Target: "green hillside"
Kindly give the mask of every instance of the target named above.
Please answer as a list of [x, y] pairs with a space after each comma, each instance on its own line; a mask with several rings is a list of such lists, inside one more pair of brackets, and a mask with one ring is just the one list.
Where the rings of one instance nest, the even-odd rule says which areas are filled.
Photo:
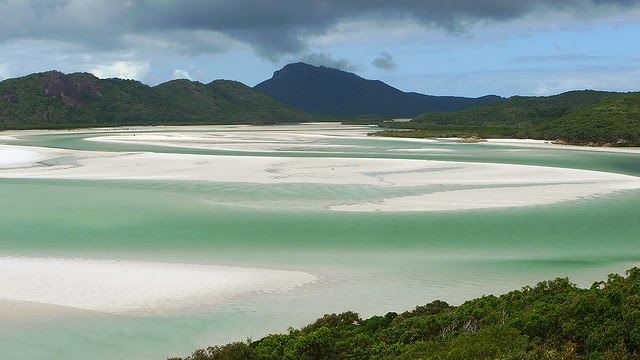
[[313, 120], [313, 116], [290, 108], [275, 100], [238, 82], [219, 80], [206, 84], [184, 80], [175, 80], [153, 87], [132, 80], [112, 79], [100, 79], [88, 73], [63, 74], [54, 70], [0, 82], [0, 128], [45, 128], [87, 126], [142, 125], [169, 124], [231, 124], [235, 123], [264, 124]]
[[558, 95], [546, 97], [525, 97], [515, 96], [498, 103], [451, 113], [428, 113], [415, 117], [411, 122], [385, 124], [386, 127], [420, 130], [416, 132], [404, 132], [398, 133], [386, 132], [381, 135], [422, 137], [439, 136], [458, 136], [499, 137], [506, 136], [522, 138], [532, 138], [584, 145], [640, 146], [640, 93], [620, 93], [589, 91], [573, 91]]
[[592, 106], [578, 110], [560, 118], [547, 121], [537, 128], [543, 139], [565, 139], [570, 142], [621, 145], [640, 146], [640, 93], [636, 92], [608, 97], [602, 101]]
[[587, 289], [578, 288], [566, 278], [540, 282], [534, 287], [528, 287], [499, 296], [487, 295], [454, 307], [442, 301], [435, 301], [401, 314], [394, 313], [363, 319], [353, 312], [326, 315], [315, 322], [299, 330], [290, 328], [288, 334], [274, 334], [254, 341], [240, 342], [198, 350], [185, 359], [192, 360], [236, 359], [496, 359], [640, 359], [640, 268], [633, 268], [627, 272], [627, 277], [615, 274], [609, 275], [607, 281], [597, 282]]

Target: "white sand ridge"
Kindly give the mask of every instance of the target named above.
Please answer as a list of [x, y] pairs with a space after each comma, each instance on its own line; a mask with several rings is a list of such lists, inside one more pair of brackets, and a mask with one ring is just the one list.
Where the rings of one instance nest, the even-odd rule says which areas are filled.
[[0, 260], [0, 297], [7, 300], [36, 302], [53, 305], [108, 313], [142, 315], [170, 312], [219, 303], [239, 295], [260, 292], [285, 292], [317, 280], [317, 276], [305, 272], [223, 266], [133, 261], [62, 258], [13, 257], [3, 256]]
[[[370, 158], [204, 155], [143, 152], [113, 152], [83, 151], [7, 145], [0, 145], [0, 177], [9, 178], [81, 179], [92, 180], [148, 180], [201, 181], [222, 183], [360, 185], [379, 187], [381, 195], [370, 201], [347, 199], [311, 204], [317, 208], [344, 211], [425, 211], [462, 210], [551, 204], [609, 194], [617, 191], [640, 188], [640, 177], [594, 171], [549, 167], [486, 163]], [[217, 126], [178, 128], [156, 128], [140, 131], [111, 129], [86, 134], [92, 141], [218, 150], [253, 151], [285, 154], [290, 151], [350, 152], [354, 147], [362, 153], [372, 141], [387, 141], [379, 138], [367, 139], [362, 146], [359, 142], [371, 128], [365, 127], [344, 127], [334, 124], [313, 124], [260, 127], [238, 126]], [[426, 145], [405, 148], [399, 146], [400, 151], [440, 152], [453, 150], [428, 145], [428, 140], [405, 140]], [[428, 190], [410, 191], [403, 196], [384, 190], [390, 187], [423, 188]], [[516, 144], [523, 146], [554, 146], [540, 141], [518, 140]], [[493, 143], [515, 143], [511, 140], [497, 140]], [[327, 139], [348, 139], [336, 143]], [[444, 187], [433, 193], [434, 185]], [[624, 151], [639, 153], [637, 149], [628, 149]], [[58, 163], [57, 158], [66, 158]]]
[[[586, 170], [521, 165], [420, 160], [312, 157], [232, 156], [158, 153], [81, 151], [0, 145], [0, 152], [22, 154], [18, 162], [0, 169], [0, 177], [61, 179], [198, 181], [230, 183], [281, 184], [295, 183], [337, 185], [363, 185], [380, 187], [382, 193], [388, 187], [426, 187], [435, 185], [464, 186], [471, 188], [390, 197], [372, 202], [360, 201], [355, 203], [347, 199], [329, 204], [317, 204], [323, 208], [340, 211], [432, 211], [514, 207], [549, 204], [609, 194], [617, 191], [640, 188], [640, 178], [626, 175]], [[74, 158], [74, 164], [45, 164], [39, 161], [61, 157]]]
[[10, 168], [19, 167], [32, 164], [46, 158], [46, 156], [38, 152], [18, 147], [10, 146], [0, 146], [0, 169], [5, 168]]

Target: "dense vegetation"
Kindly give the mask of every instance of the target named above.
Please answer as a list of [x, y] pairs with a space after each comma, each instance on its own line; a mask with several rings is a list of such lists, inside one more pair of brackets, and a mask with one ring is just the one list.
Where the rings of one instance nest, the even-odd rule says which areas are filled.
[[[584, 145], [640, 146], [640, 92], [624, 93], [589, 91], [574, 91], [547, 97], [527, 97], [515, 96], [505, 100], [494, 96], [478, 98], [440, 97], [403, 92], [379, 81], [367, 80], [348, 72], [300, 63], [288, 65], [274, 74], [273, 78], [256, 86], [255, 90], [235, 81], [217, 80], [207, 84], [185, 80], [175, 80], [153, 87], [132, 80], [112, 79], [99, 79], [88, 73], [63, 74], [54, 70], [0, 82], [0, 129], [55, 128], [132, 125], [269, 124], [318, 120], [345, 121], [356, 124], [374, 123], [386, 128], [409, 131], [382, 131], [374, 135], [404, 137], [475, 137], [480, 138], [503, 137], [532, 138]], [[389, 117], [412, 116], [424, 112], [409, 122], [386, 122]], [[313, 115], [302, 111], [308, 111], [321, 115]]]
[[280, 122], [314, 120], [313, 116], [290, 108], [275, 100], [238, 82], [219, 80], [206, 84], [184, 80], [174, 80], [152, 88], [137, 81], [117, 79], [99, 79], [88, 73], [64, 74], [54, 71], [0, 81], [0, 128], [53, 128], [60, 127], [171, 124], [231, 124], [235, 123], [268, 124]]
[[422, 113], [436, 111], [454, 111], [501, 101], [502, 97], [494, 96], [486, 96], [478, 98], [471, 98], [448, 96], [433, 96], [398, 90], [378, 80], [367, 80], [353, 73], [321, 66], [317, 67], [303, 63], [287, 64], [280, 70], [275, 72], [272, 78], [255, 86], [256, 89], [283, 102], [297, 109], [326, 116], [346, 116], [383, 115], [389, 117], [411, 117]]
[[558, 95], [546, 97], [525, 97], [515, 96], [498, 103], [450, 113], [431, 113], [423, 114], [406, 123], [382, 123], [382, 126], [399, 129], [413, 129], [417, 132], [385, 132], [378, 134], [384, 136], [435, 137], [439, 136], [482, 137], [503, 137], [532, 138], [584, 145], [640, 146], [640, 93], [618, 93], [591, 91], [573, 91]]
[[441, 301], [435, 301], [402, 314], [390, 313], [365, 319], [352, 312], [326, 315], [302, 329], [289, 329], [288, 334], [274, 334], [255, 341], [239, 342], [197, 350], [186, 360], [243, 359], [636, 359], [640, 358], [640, 268], [631, 268], [625, 276], [611, 274], [607, 281], [597, 282], [587, 289], [579, 288], [564, 278], [540, 282], [534, 287], [527, 287], [498, 297], [490, 295], [475, 299], [456, 307]]

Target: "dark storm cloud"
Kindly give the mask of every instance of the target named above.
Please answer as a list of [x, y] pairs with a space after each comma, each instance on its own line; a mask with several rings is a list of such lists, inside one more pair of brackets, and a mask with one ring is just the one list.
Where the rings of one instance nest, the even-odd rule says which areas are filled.
[[397, 64], [394, 61], [392, 55], [386, 52], [383, 52], [380, 56], [372, 61], [372, 65], [377, 68], [382, 70], [391, 71], [389, 70], [394, 70], [397, 68]]
[[391, 19], [410, 20], [431, 27], [456, 32], [475, 22], [513, 20], [535, 12], [565, 11], [598, 16], [605, 9], [613, 11], [640, 5], [640, 0], [540, 0], [524, 1], [502, 0], [401, 0], [392, 2], [387, 0], [336, 0], [314, 1], [285, 0], [275, 1], [253, 0], [217, 1], [186, 0], [9, 0], [0, 2], [0, 41], [21, 38], [56, 40], [81, 44], [88, 47], [100, 48], [125, 46], [124, 38], [139, 37], [156, 37], [158, 41], [179, 43], [183, 46], [199, 47], [203, 44], [196, 39], [190, 44], [173, 36], [192, 31], [205, 32], [247, 43], [263, 56], [273, 58], [283, 55], [304, 52], [309, 36], [325, 34], [335, 24], [352, 19], [377, 21], [381, 23]]

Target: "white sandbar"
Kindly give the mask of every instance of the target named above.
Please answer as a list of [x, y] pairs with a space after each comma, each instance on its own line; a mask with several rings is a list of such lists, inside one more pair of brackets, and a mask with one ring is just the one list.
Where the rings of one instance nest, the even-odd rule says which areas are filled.
[[[411, 191], [411, 196], [377, 197], [375, 201], [354, 203], [348, 199], [338, 202], [317, 204], [320, 208], [340, 211], [430, 211], [457, 210], [544, 205], [604, 195], [617, 191], [640, 188], [640, 178], [621, 174], [561, 168], [504, 164], [396, 159], [326, 157], [297, 157], [201, 155], [144, 152], [115, 152], [81, 151], [7, 145], [0, 145], [0, 177], [15, 178], [202, 181], [227, 183], [286, 184], [292, 183], [379, 186], [382, 194], [388, 187], [431, 187], [430, 190]], [[117, 129], [99, 129], [87, 134], [89, 140], [107, 142], [224, 150], [270, 152], [281, 153], [289, 151], [310, 152], [350, 152], [354, 148], [365, 153], [369, 138], [362, 146], [355, 140], [364, 137], [371, 127], [345, 127], [335, 124], [310, 124], [263, 127], [235, 126], [217, 126], [187, 128]], [[530, 140], [496, 139], [490, 143], [507, 145], [556, 147], [561, 146]], [[425, 145], [406, 148], [400, 147], [396, 151], [437, 152], [456, 150], [428, 145], [434, 141], [412, 140]], [[450, 186], [433, 193], [433, 185]], [[624, 151], [638, 153], [638, 149], [624, 149]], [[467, 189], [451, 189], [462, 185]], [[349, 141], [334, 141], [338, 137]]]
[[368, 202], [350, 205], [339, 205], [330, 207], [331, 210], [348, 211], [386, 211], [390, 212], [407, 211], [445, 211], [517, 207], [536, 205], [545, 205], [608, 194], [616, 188], [608, 188], [601, 184], [559, 184], [557, 185], [545, 185], [518, 187], [505, 187], [472, 189], [445, 191], [415, 196], [409, 196], [390, 198], [377, 203]]
[[146, 315], [187, 309], [198, 306], [216, 304], [239, 295], [260, 292], [285, 292], [317, 280], [315, 275], [306, 272], [205, 265], [130, 261], [54, 258], [8, 257], [0, 257], [0, 298], [0, 317], [2, 317], [2, 306], [32, 312], [42, 307], [25, 302], [38, 302], [51, 312], [56, 311], [55, 307], [45, 307], [50, 305], [117, 314]]
[[44, 159], [46, 157], [35, 151], [31, 151], [18, 147], [0, 146], [0, 168], [6, 168], [17, 167], [30, 164]]
[[636, 147], [607, 147], [585, 146], [572, 145], [558, 144], [550, 141], [529, 139], [488, 139], [484, 144], [498, 145], [517, 146], [552, 149], [565, 149], [581, 151], [602, 152], [627, 153], [640, 154], [640, 148]]
[[319, 151], [326, 152], [342, 152], [357, 147], [353, 145], [346, 145], [328, 144], [329, 140], [342, 137], [365, 137], [370, 130], [370, 127], [340, 128], [334, 124], [323, 126], [307, 124], [295, 126], [261, 127], [245, 129], [241, 128], [231, 131], [165, 132], [110, 134], [90, 137], [85, 140], [119, 144], [136, 144], [197, 149], [249, 152], [268, 152], [272, 151], [285, 152]]
[[13, 136], [1, 135], [0, 136], [0, 141], [15, 141], [19, 140], [19, 139]]

